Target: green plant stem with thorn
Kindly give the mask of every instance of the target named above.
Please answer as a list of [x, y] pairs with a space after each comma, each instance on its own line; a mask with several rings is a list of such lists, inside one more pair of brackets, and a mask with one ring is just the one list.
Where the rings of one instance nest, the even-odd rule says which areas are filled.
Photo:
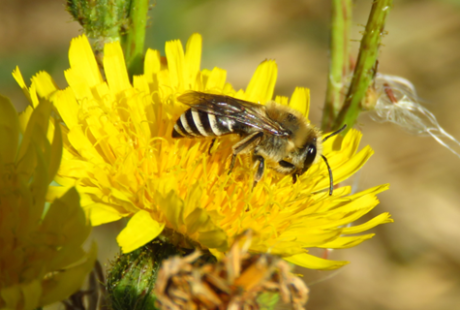
[[[373, 2], [370, 14], [360, 46], [357, 63], [355, 68], [350, 86], [345, 97], [344, 102], [333, 122], [332, 127], [328, 127], [331, 115], [334, 116], [337, 111], [335, 106], [327, 100], [325, 106], [325, 115], [323, 118], [323, 129], [337, 130], [346, 124], [347, 128], [342, 132], [343, 136], [354, 125], [361, 110], [361, 103], [365, 96], [366, 92], [372, 81], [375, 74], [375, 70], [378, 53], [386, 19], [392, 5], [392, 0], [377, 0]], [[330, 77], [332, 77], [332, 73], [338, 72], [338, 70], [342, 70], [343, 62], [339, 61], [335, 62], [331, 61]], [[333, 33], [332, 37], [340, 35], [347, 37], [342, 33], [348, 30], [344, 27], [333, 27], [332, 31], [340, 32], [337, 34]], [[335, 95], [337, 91], [333, 88], [328, 88], [328, 94]], [[335, 53], [339, 53], [337, 45]], [[337, 0], [334, 4], [340, 5]], [[332, 109], [332, 113], [328, 110]]]

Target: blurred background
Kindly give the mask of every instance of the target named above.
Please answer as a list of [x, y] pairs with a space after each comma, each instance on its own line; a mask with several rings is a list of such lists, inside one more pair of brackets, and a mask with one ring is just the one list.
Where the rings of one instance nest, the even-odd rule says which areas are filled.
[[[419, 137], [406, 133], [395, 125], [375, 123], [368, 115], [361, 115], [358, 126], [364, 133], [362, 145], [370, 144], [376, 152], [355, 181], [361, 189], [389, 182], [392, 189], [379, 195], [381, 202], [370, 217], [389, 210], [396, 222], [373, 229], [377, 236], [360, 246], [331, 253], [330, 258], [351, 261], [349, 265], [336, 272], [311, 271], [302, 273], [312, 292], [307, 309], [352, 309], [425, 310], [460, 309], [460, 159], [428, 137]], [[312, 102], [310, 117], [313, 123], [319, 124], [325, 96], [328, 62], [330, 1], [320, 0], [287, 1], [279, 0], [202, 0], [198, 1], [158, 0], [151, 12], [146, 47], [163, 50], [165, 41], [175, 39], [185, 41], [193, 32], [200, 32], [204, 39], [202, 68], [222, 67], [228, 71], [228, 80], [237, 88], [245, 88], [257, 65], [265, 59], [275, 59], [280, 67], [275, 94], [290, 96], [297, 85], [311, 88]], [[380, 55], [380, 72], [405, 77], [414, 84], [425, 106], [434, 113], [445, 130], [460, 139], [460, 52], [460, 0], [401, 0], [396, 2], [389, 15]], [[65, 10], [65, 0], [0, 0], [0, 93], [11, 98], [20, 110], [27, 102], [11, 75], [12, 70], [19, 65], [26, 81], [39, 70], [46, 70], [54, 77], [60, 87], [65, 87], [63, 71], [68, 68], [67, 51], [71, 39], [81, 33], [80, 27]], [[115, 223], [95, 228], [93, 235], [98, 241], [103, 265], [119, 250], [113, 238], [125, 223]], [[355, 1], [352, 39], [350, 43], [356, 54], [372, 0]]]

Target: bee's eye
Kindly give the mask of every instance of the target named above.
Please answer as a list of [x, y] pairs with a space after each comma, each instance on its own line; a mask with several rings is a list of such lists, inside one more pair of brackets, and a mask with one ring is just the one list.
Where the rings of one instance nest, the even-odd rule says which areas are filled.
[[282, 160], [278, 162], [280, 166], [287, 168], [294, 168], [294, 165], [286, 161]]
[[307, 147], [305, 159], [304, 164], [304, 168], [305, 170], [309, 168], [315, 160], [317, 152], [316, 145], [314, 144], [309, 144]]

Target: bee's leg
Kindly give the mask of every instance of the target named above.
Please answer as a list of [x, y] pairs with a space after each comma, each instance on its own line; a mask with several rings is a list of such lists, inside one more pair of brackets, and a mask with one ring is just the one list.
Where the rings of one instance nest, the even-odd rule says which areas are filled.
[[230, 174], [233, 168], [236, 161], [236, 155], [238, 154], [233, 154], [232, 156], [231, 163], [229, 169], [228, 174]]
[[212, 140], [209, 147], [208, 152], [209, 155], [211, 155], [211, 150], [214, 145], [214, 144], [216, 140], [217, 139], [212, 139]]
[[257, 170], [255, 175], [254, 178], [253, 189], [261, 179], [263, 175], [264, 171], [265, 164], [264, 163], [264, 158], [261, 156], [254, 156], [253, 158], [256, 163], [257, 167]]
[[294, 185], [297, 181], [297, 174], [293, 173], [295, 174], [292, 174], [293, 183]]
[[230, 174], [234, 166], [236, 160], [236, 156], [239, 154], [245, 154], [253, 150], [260, 142], [263, 136], [263, 132], [256, 132], [250, 135], [249, 135], [235, 144], [234, 144], [232, 148], [233, 150], [232, 158], [229, 171], [228, 174]]

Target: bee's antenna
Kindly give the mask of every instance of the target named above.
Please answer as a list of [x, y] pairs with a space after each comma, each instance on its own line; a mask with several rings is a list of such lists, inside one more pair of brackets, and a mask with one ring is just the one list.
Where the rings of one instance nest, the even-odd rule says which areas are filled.
[[[323, 159], [328, 169], [330, 181], [329, 195], [331, 196], [333, 192], [333, 178], [332, 171], [325, 156], [323, 155], [320, 156], [323, 158]], [[342, 127], [341, 131], [343, 129]]]
[[[323, 155], [321, 155], [321, 156], [325, 163], [328, 169], [330, 181], [329, 195], [331, 196], [333, 192], [333, 178], [332, 171], [328, 163], [327, 158]], [[331, 137], [343, 131], [347, 126], [346, 123], [343, 127], [336, 131], [325, 137], [322, 142], [324, 142]]]
[[331, 137], [339, 133], [344, 130], [347, 126], [346, 123], [343, 127], [327, 136], [327, 137], [324, 138], [322, 142], [324, 142]]

